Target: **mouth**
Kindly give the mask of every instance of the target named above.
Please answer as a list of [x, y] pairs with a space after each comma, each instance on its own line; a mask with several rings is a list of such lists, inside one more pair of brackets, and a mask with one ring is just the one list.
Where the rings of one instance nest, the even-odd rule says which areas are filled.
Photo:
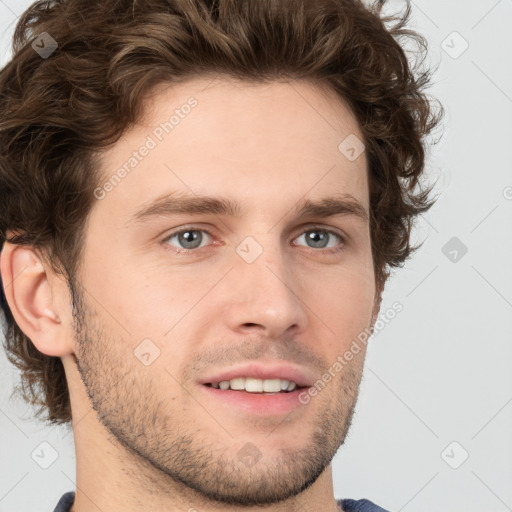
[[315, 375], [308, 367], [299, 366], [285, 360], [253, 360], [212, 373], [207, 372], [198, 382], [209, 403], [212, 402], [216, 407], [225, 409], [227, 415], [237, 412], [269, 416], [286, 414], [298, 408], [305, 410], [305, 401], [300, 398], [315, 381]]
[[201, 388], [207, 397], [207, 403], [214, 405], [216, 410], [225, 409], [227, 414], [238, 413], [269, 417], [280, 416], [287, 414], [306, 405], [301, 399], [301, 395], [310, 387], [306, 386], [298, 386], [295, 382], [284, 379], [258, 379], [249, 377], [243, 378], [238, 377], [227, 381], [201, 383]]
[[206, 383], [203, 385], [224, 391], [229, 390], [254, 394], [273, 395], [290, 393], [296, 390], [306, 389], [309, 386], [299, 386], [296, 382], [286, 379], [261, 379], [253, 377], [238, 377], [228, 380], [224, 380], [217, 382]]

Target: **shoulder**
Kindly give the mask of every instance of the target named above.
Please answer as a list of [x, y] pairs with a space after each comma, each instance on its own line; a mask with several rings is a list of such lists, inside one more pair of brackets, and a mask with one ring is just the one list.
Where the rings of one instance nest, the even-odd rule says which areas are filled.
[[53, 512], [69, 512], [70, 509], [74, 502], [75, 494], [74, 490], [69, 492], [65, 493], [60, 499], [56, 507]]
[[357, 500], [347, 499], [342, 499], [337, 501], [337, 504], [341, 506], [344, 512], [390, 512], [380, 507], [374, 503], [366, 499]]

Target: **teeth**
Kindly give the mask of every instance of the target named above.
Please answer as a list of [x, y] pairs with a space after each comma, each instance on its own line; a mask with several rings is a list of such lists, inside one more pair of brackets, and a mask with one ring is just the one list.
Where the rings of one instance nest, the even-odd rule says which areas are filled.
[[260, 379], [250, 378], [246, 378], [245, 381], [245, 390], [249, 392], [263, 392], [263, 381]]
[[229, 381], [225, 381], [225, 382], [229, 382], [229, 385], [232, 390], [244, 390], [245, 388], [245, 379], [243, 378], [234, 378]]
[[266, 379], [268, 380], [263, 380], [263, 391], [268, 392], [280, 392], [281, 390], [281, 379]]
[[231, 389], [234, 390], [244, 390], [248, 392], [257, 393], [265, 392], [270, 393], [277, 393], [283, 391], [291, 391], [295, 390], [297, 386], [295, 382], [282, 379], [263, 379], [251, 378], [234, 378], [229, 381], [221, 381], [217, 383], [211, 383], [212, 387], [223, 390]]

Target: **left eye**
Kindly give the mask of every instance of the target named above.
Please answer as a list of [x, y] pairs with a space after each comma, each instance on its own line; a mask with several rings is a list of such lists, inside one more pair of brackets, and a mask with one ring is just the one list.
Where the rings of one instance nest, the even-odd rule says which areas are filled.
[[[296, 240], [304, 236], [307, 243], [311, 243], [310, 249], [325, 249], [329, 252], [337, 251], [343, 249], [343, 243], [336, 245], [328, 247], [328, 241], [334, 235], [340, 242], [344, 242], [344, 238], [335, 231], [323, 228], [317, 228], [313, 227], [303, 232]], [[203, 232], [209, 237], [212, 235], [207, 231], [202, 229], [194, 229], [186, 228], [171, 234], [165, 238], [164, 242], [176, 239], [179, 246], [174, 246], [178, 252], [185, 252], [200, 248], [201, 244], [204, 240]]]
[[301, 235], [296, 239], [302, 238], [300, 237], [305, 236], [306, 240], [314, 244], [312, 248], [317, 249], [341, 250], [341, 246], [333, 249], [333, 246], [329, 247], [325, 245], [327, 239], [330, 238], [332, 239], [332, 234], [336, 237], [342, 242], [344, 241], [343, 237], [336, 232], [335, 231], [321, 228], [311, 228], [307, 230]]

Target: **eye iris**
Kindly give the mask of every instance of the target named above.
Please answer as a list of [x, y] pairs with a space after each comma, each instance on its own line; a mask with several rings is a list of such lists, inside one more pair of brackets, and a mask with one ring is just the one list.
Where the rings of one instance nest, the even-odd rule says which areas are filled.
[[[312, 244], [317, 244], [318, 238], [323, 238], [324, 243], [327, 239], [328, 233], [320, 231], [316, 230], [318, 231], [310, 231], [308, 236], [309, 240], [313, 242], [314, 243]], [[322, 247], [321, 248], [325, 247], [325, 243], [319, 247]], [[320, 244], [322, 244], [322, 241], [320, 241]], [[315, 248], [319, 246], [315, 245]]]
[[[200, 246], [203, 238], [202, 231], [200, 230], [187, 230], [176, 234], [179, 242], [184, 249], [194, 249]], [[313, 247], [318, 248], [325, 248], [330, 234], [329, 232], [318, 229], [319, 230], [312, 230], [308, 231], [306, 237], [311, 242]]]
[[[202, 234], [198, 231], [189, 230], [191, 231], [185, 231], [178, 234], [179, 241], [186, 249], [195, 248], [199, 246], [202, 240]], [[193, 246], [194, 247], [190, 247], [186, 244], [197, 242], [198, 239], [200, 243]]]

